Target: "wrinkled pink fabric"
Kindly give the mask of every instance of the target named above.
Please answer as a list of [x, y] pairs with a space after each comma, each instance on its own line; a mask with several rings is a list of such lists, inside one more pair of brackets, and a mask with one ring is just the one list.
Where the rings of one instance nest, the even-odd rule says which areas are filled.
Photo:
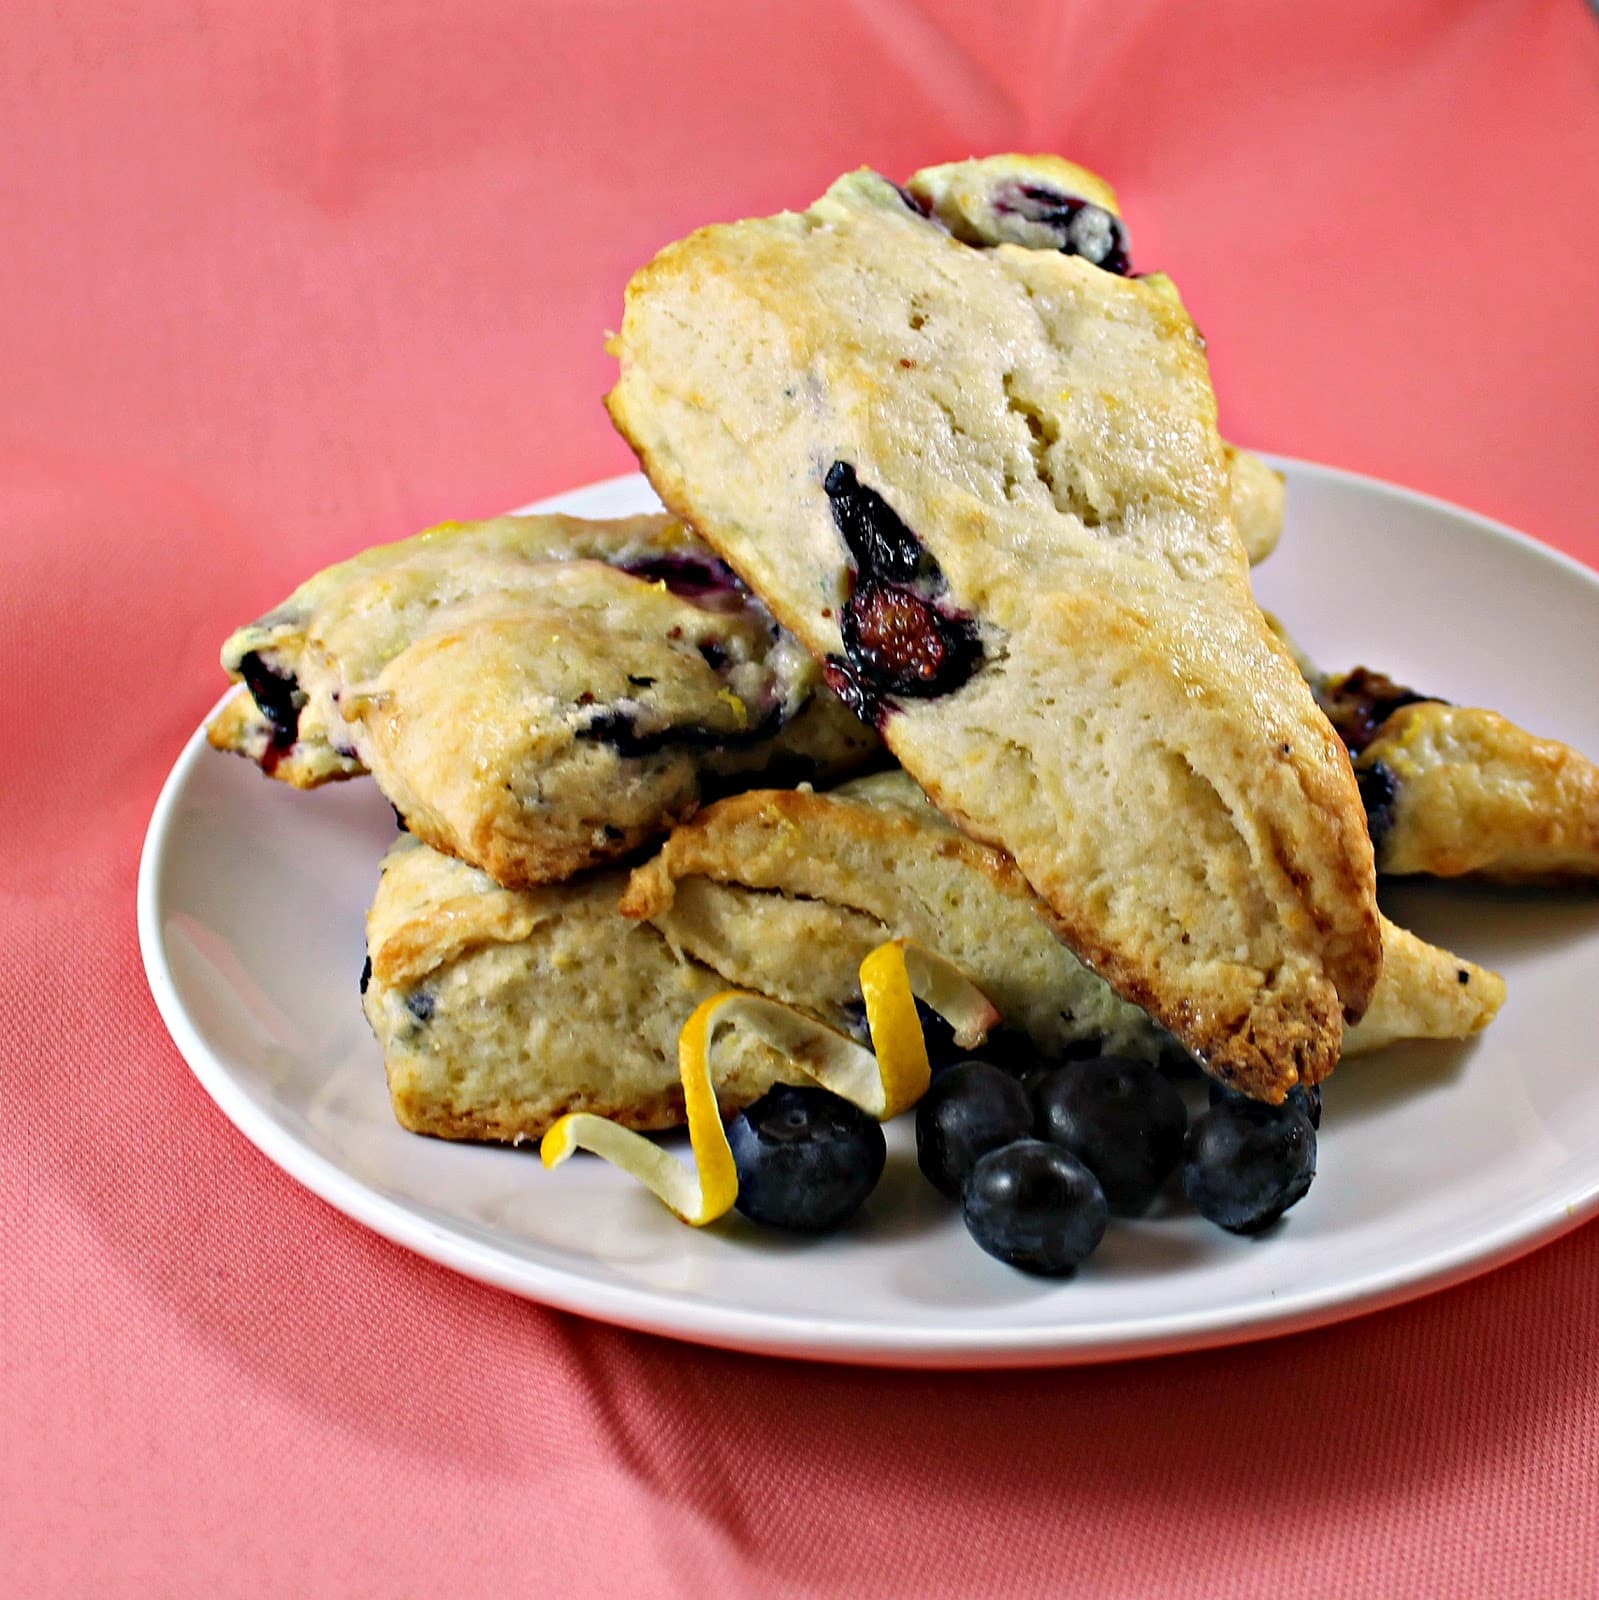
[[965, 0], [383, 2], [13, 1], [0, 47], [0, 838], [0, 991], [7, 999], [0, 1115], [0, 1591], [13, 1596], [556, 1594], [1419, 1596], [1594, 1594], [1599, 1550], [1599, 1228], [1466, 1287], [1346, 1326], [1244, 1349], [1093, 1370], [1006, 1376], [858, 1372], [713, 1353], [581, 1322], [458, 1279], [349, 1223], [269, 1166], [209, 1103], [162, 1030], [142, 979], [132, 912], [137, 849], [162, 775], [218, 689], [221, 637], [327, 559], [445, 518], [481, 515], [631, 466], [600, 408], [625, 276], [693, 224], [808, 202], [837, 171], [865, 162], [893, 174], [974, 151], [1055, 148], [1107, 173], [1122, 191], [1139, 265], [1170, 267], [1209, 340], [1226, 429], [1241, 441], [1362, 469], [1459, 500], [1599, 564], [1599, 25], [1580, 0], [1462, 0], [971, 5]]

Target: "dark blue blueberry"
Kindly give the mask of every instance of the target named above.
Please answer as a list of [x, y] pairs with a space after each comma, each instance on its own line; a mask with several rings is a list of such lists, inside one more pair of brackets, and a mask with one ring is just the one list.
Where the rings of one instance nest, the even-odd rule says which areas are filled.
[[272, 726], [272, 747], [280, 752], [293, 746], [297, 739], [299, 714], [307, 699], [293, 674], [281, 671], [268, 664], [257, 652], [250, 651], [239, 662], [239, 672], [258, 708]]
[[940, 578], [938, 565], [889, 504], [876, 491], [860, 483], [853, 465], [835, 460], [825, 476], [823, 485], [830, 502], [833, 520], [861, 575], [883, 583], [907, 583], [918, 577]]
[[435, 998], [432, 993], [424, 989], [413, 990], [407, 997], [405, 1003], [407, 1009], [418, 1023], [429, 1023], [434, 1015], [436, 1006]]
[[968, 1056], [970, 1052], [964, 1051], [957, 1045], [953, 1029], [946, 1019], [919, 998], [915, 1003], [917, 1014], [922, 1030], [931, 1069], [936, 1073]]
[[1189, 1133], [1183, 1172], [1184, 1191], [1200, 1214], [1227, 1230], [1242, 1234], [1255, 1234], [1270, 1226], [1306, 1194], [1315, 1175], [1317, 1135], [1307, 1115], [1291, 1104], [1275, 1107], [1242, 1098], [1222, 1100], [1197, 1119]]
[[[1320, 1128], [1322, 1116], [1322, 1093], [1319, 1085], [1297, 1085], [1288, 1092], [1285, 1103], [1301, 1111], [1316, 1129]], [[1211, 1105], [1245, 1100], [1250, 1098], [1215, 1080], [1209, 1080], [1209, 1101]]]
[[882, 1128], [872, 1117], [839, 1096], [818, 1087], [777, 1085], [729, 1121], [727, 1132], [740, 1182], [736, 1209], [762, 1225], [804, 1232], [828, 1232], [851, 1220], [876, 1185], [885, 1165], [886, 1147]]
[[576, 730], [576, 738], [609, 744], [619, 756], [630, 758], [646, 757], [667, 749], [714, 749], [744, 746], [772, 737], [781, 727], [784, 719], [782, 705], [778, 704], [756, 724], [741, 730], [719, 730], [696, 724], [669, 724], [653, 730], [641, 730], [634, 714], [618, 709], [604, 709], [593, 714], [582, 728]]
[[1142, 1215], [1181, 1160], [1187, 1126], [1186, 1109], [1179, 1091], [1150, 1063], [1106, 1056], [1093, 1060], [1070, 1063], [1048, 1074], [1033, 1088], [1040, 1136], [1075, 1154], [1097, 1176], [1111, 1210], [1120, 1216]]
[[1196, 1081], [1205, 1076], [1202, 1065], [1174, 1038], [1162, 1039], [1158, 1064], [1159, 1070], [1174, 1081]]
[[702, 641], [697, 647], [701, 656], [709, 667], [714, 671], [720, 672], [726, 665], [728, 658], [726, 650], [715, 641]]
[[1109, 1210], [1102, 1188], [1092, 1172], [1074, 1156], [1052, 1143], [1024, 1138], [984, 1155], [976, 1162], [963, 1193], [963, 1216], [969, 1233], [986, 1252], [1013, 1266], [1038, 1275], [1063, 1276], [1075, 1270], [1097, 1247], [1105, 1230]]
[[743, 586], [735, 574], [721, 561], [708, 553], [700, 555], [664, 555], [622, 565], [620, 569], [647, 582], [662, 582], [671, 592], [692, 600], [711, 595], [743, 592]]
[[1403, 706], [1436, 699], [1395, 683], [1385, 675], [1363, 667], [1357, 667], [1348, 673], [1328, 678], [1312, 687], [1320, 707], [1352, 755], [1357, 756], [1367, 748], [1392, 713]]
[[1109, 272], [1125, 276], [1131, 267], [1126, 226], [1113, 213], [1090, 201], [1043, 184], [1011, 184], [1003, 187], [996, 195], [994, 205], [996, 212], [1015, 215], [1049, 228], [1059, 240], [1058, 247], [1065, 254], [1079, 256]]
[[1032, 1134], [1034, 1109], [1026, 1089], [1017, 1078], [990, 1062], [974, 1059], [955, 1064], [939, 1074], [916, 1107], [917, 1163], [930, 1182], [949, 1198], [957, 1198], [976, 1161], [988, 1152]]
[[1369, 833], [1377, 859], [1377, 865], [1381, 870], [1387, 837], [1393, 827], [1399, 790], [1398, 779], [1389, 767], [1379, 759], [1356, 768], [1357, 787], [1367, 816]]
[[369, 953], [364, 960], [359, 982], [360, 986], [360, 993], [364, 996], [368, 989], [372, 975], [372, 963]]

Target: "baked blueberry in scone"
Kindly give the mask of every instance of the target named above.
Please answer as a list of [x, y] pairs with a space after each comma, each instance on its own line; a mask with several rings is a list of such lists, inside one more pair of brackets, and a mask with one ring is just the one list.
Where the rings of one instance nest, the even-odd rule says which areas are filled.
[[1067, 942], [1123, 995], [1149, 1011], [1222, 1079], [1270, 1101], [1327, 1075], [1376, 985], [1382, 956], [1370, 844], [1349, 758], [1253, 602], [1202, 340], [1170, 291], [1057, 250], [965, 243], [892, 183], [864, 170], [841, 179], [809, 211], [705, 229], [666, 249], [629, 284], [610, 411], [667, 504], [690, 521], [821, 661], [839, 694], [877, 724], [905, 769], [964, 832], [1009, 852]]
[[[922, 169], [905, 186], [908, 197], [965, 243], [983, 248], [1005, 243], [1080, 256], [1109, 271], [1125, 274], [1131, 271], [1130, 247], [1115, 192], [1100, 176], [1054, 155], [1001, 154]], [[1233, 522], [1252, 564], [1263, 560], [1276, 546], [1282, 529], [1285, 506], [1283, 477], [1253, 453], [1225, 444]], [[1142, 281], [1177, 300], [1177, 288], [1164, 273], [1148, 273]]]
[[1533, 735], [1491, 710], [1458, 706], [1395, 684], [1383, 674], [1360, 667], [1345, 674], [1311, 676], [1318, 699], [1352, 754], [1380, 872], [1393, 875], [1469, 876], [1504, 882], [1555, 882], [1599, 879], [1599, 767], [1563, 743]]
[[252, 757], [271, 775], [304, 787], [369, 770], [411, 833], [513, 885], [554, 881], [637, 848], [710, 796], [757, 781], [823, 779], [856, 769], [876, 751], [876, 740], [825, 688], [814, 664], [718, 559], [667, 516], [606, 522], [533, 515], [441, 527], [327, 569], [224, 645], [223, 666], [244, 685], [211, 723], [211, 743]]
[[[698, 1003], [731, 985], [771, 997], [864, 1039], [859, 962], [884, 939], [912, 938], [961, 966], [1000, 1005], [1006, 1031], [992, 1041], [1015, 1066], [1100, 1050], [1155, 1060], [1171, 1045], [1167, 1034], [1083, 967], [1054, 935], [1043, 909], [1006, 856], [955, 831], [902, 772], [856, 780], [826, 794], [781, 790], [718, 801], [672, 834], [658, 857], [632, 874], [608, 869], [559, 885], [507, 891], [479, 871], [406, 838], [390, 849], [370, 916], [362, 1004], [383, 1048], [393, 1108], [404, 1127], [447, 1137], [510, 1141], [537, 1138], [565, 1111], [590, 1110], [644, 1130], [683, 1120], [676, 1037]], [[1462, 1038], [1490, 1021], [1504, 993], [1498, 976], [1385, 924], [1385, 971], [1366, 1017], [1343, 1041], [1348, 1054], [1406, 1037]], [[718, 1048], [718, 1082], [724, 1112], [749, 1102], [777, 1078], [800, 1082], [757, 1040], [734, 1030]]]

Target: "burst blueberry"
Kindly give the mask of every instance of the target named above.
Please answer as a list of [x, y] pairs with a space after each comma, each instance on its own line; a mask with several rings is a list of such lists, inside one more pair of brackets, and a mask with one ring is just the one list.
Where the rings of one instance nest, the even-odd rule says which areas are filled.
[[822, 483], [830, 503], [834, 522], [860, 573], [883, 583], [907, 583], [920, 576], [936, 580], [940, 575], [936, 562], [889, 504], [876, 491], [860, 483], [855, 468], [845, 461], [834, 461]]

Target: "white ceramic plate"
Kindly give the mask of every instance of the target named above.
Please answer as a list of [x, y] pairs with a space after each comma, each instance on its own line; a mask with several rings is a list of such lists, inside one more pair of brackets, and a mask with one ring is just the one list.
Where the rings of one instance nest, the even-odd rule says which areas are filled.
[[[138, 921], [149, 981], [165, 1021], [196, 1076], [238, 1128], [281, 1167], [351, 1217], [443, 1264], [551, 1305], [646, 1330], [736, 1348], [860, 1362], [957, 1366], [1067, 1363], [1214, 1345], [1327, 1323], [1457, 1282], [1553, 1238], [1599, 1208], [1599, 896], [1492, 893], [1425, 885], [1389, 897], [1397, 920], [1506, 974], [1510, 997], [1497, 1023], [1474, 1046], [1410, 1046], [1346, 1064], [1326, 1091], [1318, 1183], [1279, 1231], [1255, 1242], [1233, 1238], [1189, 1216], [1116, 1225], [1077, 1280], [1054, 1284], [1017, 1274], [984, 1256], [916, 1172], [907, 1118], [890, 1130], [889, 1170], [857, 1226], [827, 1241], [795, 1243], [733, 1219], [700, 1233], [676, 1223], [625, 1176], [588, 1158], [545, 1173], [533, 1152], [449, 1144], [404, 1134], [389, 1116], [379, 1052], [357, 1003], [364, 915], [394, 820], [369, 781], [300, 794], [206, 748], [198, 732], [178, 760], [153, 814], [141, 866]], [[1531, 727], [1599, 754], [1599, 700], [1592, 694], [1599, 637], [1599, 577], [1505, 529], [1431, 499], [1319, 467], [1288, 462], [1291, 515], [1281, 549], [1257, 574], [1261, 601], [1281, 613], [1316, 660], [1336, 667], [1364, 663], [1460, 702], [1492, 705]], [[642, 478], [599, 483], [540, 507], [607, 516], [654, 505]]]

